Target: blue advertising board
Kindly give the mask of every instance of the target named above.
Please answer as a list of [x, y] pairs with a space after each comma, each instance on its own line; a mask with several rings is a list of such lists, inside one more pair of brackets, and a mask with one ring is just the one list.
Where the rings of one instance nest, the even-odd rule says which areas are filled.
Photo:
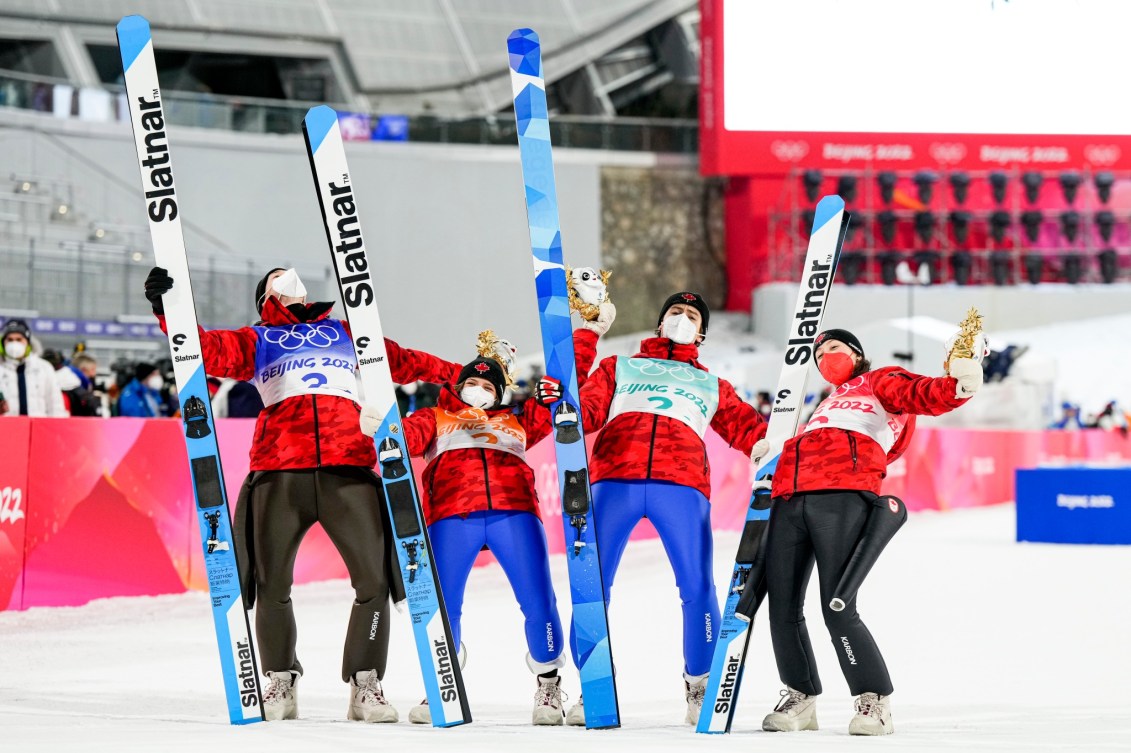
[[1017, 541], [1096, 544], [1131, 544], [1131, 467], [1074, 467], [1023, 469], [1016, 470]]

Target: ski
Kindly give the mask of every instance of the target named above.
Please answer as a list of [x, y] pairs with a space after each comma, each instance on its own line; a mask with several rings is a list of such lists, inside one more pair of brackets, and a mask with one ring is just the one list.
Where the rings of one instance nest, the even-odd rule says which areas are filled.
[[552, 158], [548, 114], [539, 38], [532, 29], [517, 29], [508, 36], [509, 63], [534, 267], [546, 374], [561, 381], [563, 397], [551, 407], [572, 605], [573, 630], [579, 657], [579, 668], [587, 729], [619, 727], [620, 723], [602, 578], [592, 509], [586, 448], [580, 415], [578, 386]]
[[263, 721], [259, 676], [249, 623], [243, 600], [232, 539], [231, 522], [206, 379], [177, 195], [174, 184], [170, 151], [149, 23], [143, 16], [125, 16], [116, 27], [137, 158], [139, 164], [156, 265], [167, 269], [177, 285], [162, 297], [190, 468], [196, 515], [200, 530], [229, 715], [232, 725]]
[[813, 339], [819, 334], [849, 219], [840, 196], [825, 196], [817, 205], [793, 316], [786, 340], [786, 352], [766, 436], [770, 449], [757, 468], [755, 482], [717, 637], [704, 703], [697, 725], [697, 733], [725, 733], [730, 731], [749, 643], [751, 622], [765, 595], [764, 563], [759, 557], [764, 534], [770, 518], [770, 495], [769, 482], [785, 442], [796, 433], [810, 366], [814, 355]]
[[357, 207], [336, 112], [325, 105], [310, 109], [303, 120], [303, 130], [318, 198], [346, 316], [353, 339], [364, 398], [383, 409], [384, 421], [374, 437], [378, 455], [379, 475], [392, 526], [393, 541], [402, 574], [433, 727], [449, 727], [472, 722], [453, 639], [407, 449], [401, 435], [401, 418], [394, 391], [368, 258], [357, 214]]

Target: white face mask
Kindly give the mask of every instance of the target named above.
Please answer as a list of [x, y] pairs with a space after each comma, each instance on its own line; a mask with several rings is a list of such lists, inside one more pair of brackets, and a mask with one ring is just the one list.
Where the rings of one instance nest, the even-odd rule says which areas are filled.
[[474, 407], [485, 410], [489, 408], [495, 404], [496, 400], [495, 396], [490, 392], [484, 388], [479, 386], [468, 385], [463, 388], [460, 393], [460, 397], [462, 401]]
[[164, 385], [164, 381], [162, 375], [156, 374], [147, 379], [145, 382], [146, 386], [155, 391], [160, 391]]
[[698, 334], [699, 325], [689, 319], [686, 315], [682, 313], [665, 319], [662, 324], [661, 331], [662, 336], [667, 338], [678, 344], [690, 344], [695, 341]]
[[4, 344], [4, 353], [6, 356], [15, 360], [19, 360], [26, 356], [28, 348], [27, 343], [16, 341], [12, 341]]
[[272, 281], [272, 288], [274, 292], [287, 299], [299, 299], [304, 300], [307, 294], [307, 290], [301, 281], [296, 270], [291, 267]]

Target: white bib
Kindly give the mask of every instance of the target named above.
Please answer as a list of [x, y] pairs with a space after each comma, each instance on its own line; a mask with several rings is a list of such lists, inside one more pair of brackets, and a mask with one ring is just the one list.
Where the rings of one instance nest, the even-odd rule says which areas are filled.
[[265, 405], [269, 406], [291, 397], [309, 394], [328, 395], [347, 398], [357, 403], [357, 364], [354, 349], [340, 321], [326, 320], [318, 322], [278, 326], [255, 327], [258, 337], [256, 352], [256, 374], [250, 381], [256, 386]]
[[702, 439], [718, 407], [718, 379], [707, 372], [682, 362], [647, 358], [617, 358], [616, 387], [609, 414], [609, 421], [622, 413], [639, 412], [662, 415], [681, 421], [694, 430]]
[[495, 450], [509, 453], [525, 459], [526, 435], [516, 416], [510, 412], [490, 416], [483, 410], [468, 406], [457, 412], [453, 412], [433, 407], [436, 417], [436, 436], [426, 452], [425, 458], [429, 463], [438, 455], [449, 450], [469, 448], [474, 449]]
[[884, 409], [865, 376], [861, 375], [846, 382], [839, 387], [827, 398], [820, 403], [804, 428], [803, 432], [824, 428], [838, 428], [851, 431], [870, 437], [882, 447], [885, 453], [889, 452], [905, 428], [908, 419], [906, 415], [892, 416]]

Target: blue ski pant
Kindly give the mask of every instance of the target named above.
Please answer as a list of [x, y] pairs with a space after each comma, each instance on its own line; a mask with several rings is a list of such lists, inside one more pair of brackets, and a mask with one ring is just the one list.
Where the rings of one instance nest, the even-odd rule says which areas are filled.
[[[611, 597], [615, 576], [632, 531], [645, 516], [656, 529], [673, 570], [682, 603], [683, 629], [684, 671], [692, 677], [709, 673], [714, 649], [714, 638], [720, 625], [720, 611], [713, 576], [713, 541], [710, 519], [710, 501], [695, 488], [666, 482], [637, 480], [603, 480], [592, 485], [594, 519], [607, 605]], [[576, 666], [578, 657], [576, 643], [571, 636], [571, 649]]]
[[454, 515], [435, 522], [428, 527], [438, 575], [448, 614], [455, 646], [460, 644], [462, 607], [466, 584], [478, 553], [486, 546], [495, 556], [508, 579], [525, 619], [525, 633], [530, 657], [539, 664], [553, 663], [561, 655], [564, 647], [563, 633], [550, 574], [547, 541], [541, 520], [531, 512], [502, 510], [477, 511], [466, 516]]

